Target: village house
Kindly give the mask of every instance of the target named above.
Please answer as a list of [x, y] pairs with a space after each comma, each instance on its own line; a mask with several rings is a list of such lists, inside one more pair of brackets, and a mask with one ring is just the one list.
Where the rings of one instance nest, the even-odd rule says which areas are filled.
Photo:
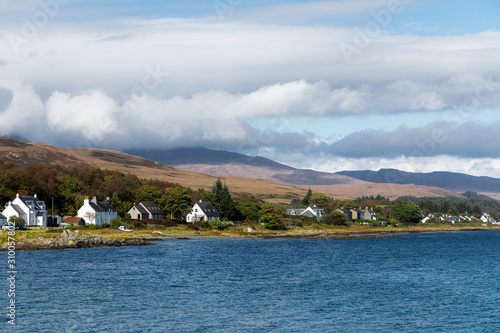
[[367, 220], [376, 221], [377, 217], [374, 211], [373, 212], [373, 208], [369, 209], [366, 206], [365, 210], [361, 210], [361, 208], [357, 209], [353, 209], [351, 210], [352, 216], [352, 220]]
[[362, 210], [358, 209], [351, 209], [352, 216], [352, 220], [360, 220], [365, 219], [364, 214], [366, 213]]
[[33, 196], [21, 196], [17, 194], [15, 199], [11, 202], [8, 203], [2, 213], [8, 222], [12, 215], [21, 218], [25, 221], [25, 226], [36, 226], [47, 227], [47, 220], [48, 214], [46, 206], [44, 201], [38, 199], [36, 194]]
[[427, 215], [427, 216], [423, 218], [421, 222], [425, 224], [426, 222], [433, 218], [434, 218], [436, 217], [432, 214], [431, 214]]
[[110, 204], [109, 200], [102, 202], [97, 201], [95, 196], [91, 202], [88, 197], [85, 197], [83, 206], [79, 209], [77, 215], [85, 220], [85, 224], [93, 224], [102, 226], [105, 223], [110, 223], [110, 221], [118, 216], [117, 212], [111, 204]]
[[209, 202], [204, 202], [201, 200], [195, 203], [190, 213], [186, 217], [186, 221], [189, 223], [194, 223], [198, 221], [210, 221], [214, 219], [220, 219], [220, 215], [213, 205]]
[[345, 209], [343, 207], [341, 208], [335, 210], [335, 211], [345, 214], [347, 217], [347, 221], [349, 221], [349, 222], [353, 220], [352, 216], [352, 212], [351, 210]]
[[490, 223], [494, 221], [488, 213], [484, 213], [480, 218], [480, 220], [484, 223]]
[[305, 217], [314, 218], [318, 220], [325, 214], [325, 210], [316, 207], [316, 206], [310, 207], [312, 206], [305, 208], [286, 209], [286, 215], [295, 216], [301, 216]]
[[132, 220], [133, 219], [139, 220], [150, 219], [158, 220], [166, 218], [164, 212], [155, 202], [151, 201], [142, 201], [138, 204], [134, 204], [132, 208], [128, 212], [131, 216]]

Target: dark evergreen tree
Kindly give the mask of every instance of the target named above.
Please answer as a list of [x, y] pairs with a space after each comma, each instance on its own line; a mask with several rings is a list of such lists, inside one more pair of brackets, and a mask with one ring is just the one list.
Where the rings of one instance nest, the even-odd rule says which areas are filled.
[[212, 203], [217, 210], [222, 218], [233, 219], [236, 213], [236, 204], [233, 199], [226, 185], [223, 185], [219, 178], [212, 187]]
[[307, 193], [303, 199], [302, 198], [301, 205], [305, 207], [309, 206], [311, 195], [312, 197], [312, 192], [310, 188], [309, 188]]

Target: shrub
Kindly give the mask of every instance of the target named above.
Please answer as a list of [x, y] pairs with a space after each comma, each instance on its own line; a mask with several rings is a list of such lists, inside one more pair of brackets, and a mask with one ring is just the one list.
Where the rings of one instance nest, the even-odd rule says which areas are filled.
[[123, 220], [119, 217], [118, 217], [111, 219], [110, 223], [110, 227], [114, 229], [116, 229], [120, 226], [125, 224]]
[[198, 224], [196, 223], [189, 223], [188, 225], [187, 223], [187, 228], [193, 230], [200, 230], [200, 228]]
[[161, 225], [167, 227], [176, 227], [178, 224], [178, 220], [170, 219], [164, 219], [160, 220], [155, 220], [155, 222], [157, 225]]
[[262, 222], [264, 223], [264, 227], [267, 229], [274, 230], [285, 230], [286, 228], [285, 222], [277, 215], [275, 214], [267, 214], [262, 217]]
[[101, 229], [101, 227], [97, 225], [93, 224], [90, 224], [88, 227], [89, 230], [94, 230]]
[[200, 221], [195, 223], [198, 224], [198, 225], [200, 229], [210, 229], [211, 227], [210, 223], [207, 221]]
[[147, 226], [147, 222], [139, 220], [132, 220], [125, 224], [129, 227], [132, 227], [134, 229], [139, 229], [146, 228]]
[[227, 225], [225, 221], [222, 221], [218, 219], [214, 219], [210, 221], [209, 224], [212, 229], [219, 230], [223, 230], [227, 228]]
[[106, 229], [109, 228], [110, 228], [111, 224], [110, 226], [110, 223], [104, 223], [102, 227]]
[[347, 225], [347, 215], [338, 211], [335, 211], [331, 213], [323, 216], [320, 220], [322, 222], [328, 225]]

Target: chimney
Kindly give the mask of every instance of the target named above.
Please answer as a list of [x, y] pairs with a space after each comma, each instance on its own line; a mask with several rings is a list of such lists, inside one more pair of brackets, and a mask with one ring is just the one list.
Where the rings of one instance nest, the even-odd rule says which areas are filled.
[[110, 202], [110, 197], [106, 197], [106, 201], [109, 202]]
[[97, 204], [97, 199], [95, 195], [92, 200], [93, 203]]
[[87, 195], [84, 200], [84, 205], [88, 205], [89, 203], [89, 198]]
[[37, 194], [34, 194], [34, 198], [37, 198]]

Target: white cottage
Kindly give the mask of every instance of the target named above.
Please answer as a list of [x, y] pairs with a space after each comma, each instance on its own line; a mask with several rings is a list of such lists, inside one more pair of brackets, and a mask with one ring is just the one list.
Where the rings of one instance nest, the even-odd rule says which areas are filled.
[[21, 196], [17, 194], [15, 199], [11, 202], [8, 203], [2, 213], [8, 221], [12, 215], [21, 218], [25, 221], [25, 226], [36, 226], [47, 227], [47, 220], [48, 212], [44, 201], [38, 199], [36, 193], [33, 197], [29, 196]]
[[204, 202], [200, 200], [199, 202], [195, 203], [193, 207], [191, 212], [187, 215], [186, 219], [188, 223], [194, 223], [198, 221], [210, 221], [213, 219], [220, 219], [220, 215], [213, 205], [209, 202]]
[[102, 226], [105, 223], [110, 223], [110, 221], [118, 216], [117, 212], [114, 208], [109, 201], [99, 202], [95, 196], [91, 202], [88, 197], [85, 197], [83, 206], [78, 210], [77, 216], [82, 217], [85, 221], [86, 224], [93, 224]]
[[287, 209], [286, 211], [286, 215], [295, 216], [302, 216], [312, 218], [316, 218], [314, 219], [319, 220], [325, 213], [326, 212], [322, 209], [318, 208], [315, 206], [312, 207], [310, 206], [306, 208]]

